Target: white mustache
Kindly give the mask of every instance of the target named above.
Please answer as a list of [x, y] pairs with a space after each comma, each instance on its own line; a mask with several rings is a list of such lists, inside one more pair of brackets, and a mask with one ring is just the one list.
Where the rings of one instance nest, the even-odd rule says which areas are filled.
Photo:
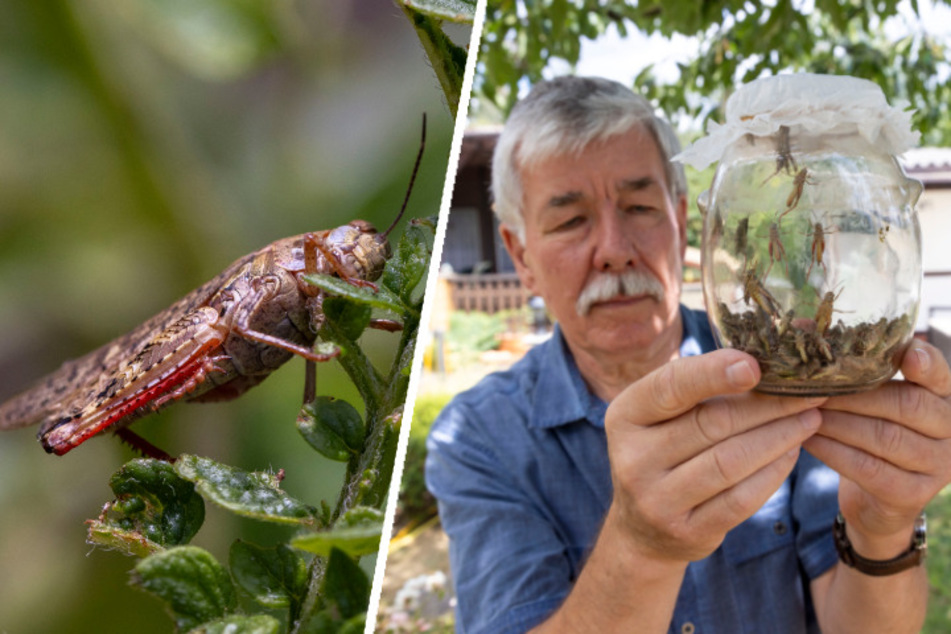
[[648, 295], [659, 302], [664, 300], [665, 290], [659, 280], [652, 274], [638, 270], [630, 270], [622, 273], [608, 273], [598, 272], [587, 282], [576, 303], [576, 310], [579, 316], [585, 316], [590, 310], [593, 304], [620, 296], [635, 296]]

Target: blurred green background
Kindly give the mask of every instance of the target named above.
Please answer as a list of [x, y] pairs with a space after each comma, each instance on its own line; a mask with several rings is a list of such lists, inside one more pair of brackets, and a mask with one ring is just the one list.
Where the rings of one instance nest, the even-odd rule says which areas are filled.
[[[409, 21], [389, 0], [324, 1], [128, 0], [119, 4], [95, 0], [0, 0], [0, 303], [0, 400], [17, 392], [59, 365], [125, 332], [223, 270], [231, 261], [276, 239], [364, 218], [385, 229], [400, 208], [418, 146], [422, 112], [429, 113], [426, 153], [406, 217], [435, 215], [440, 203], [453, 123], [435, 78]], [[134, 560], [85, 545], [85, 522], [111, 499], [108, 477], [134, 454], [109, 435], [97, 437], [62, 458], [46, 455], [31, 428], [0, 433], [0, 632], [169, 632], [173, 627], [158, 602], [126, 585]], [[303, 390], [303, 363], [296, 358], [237, 402], [178, 406], [136, 424], [133, 429], [171, 453], [195, 453], [248, 470], [286, 470], [285, 490], [309, 503], [335, 502], [343, 467], [323, 460], [300, 439], [294, 425]], [[270, 545], [287, 537], [286, 530], [241, 520], [208, 504], [206, 523], [194, 542], [224, 561], [234, 537]], [[362, 411], [355, 390], [334, 362], [318, 368], [318, 392], [348, 399]], [[388, 368], [398, 334], [369, 333], [364, 346], [380, 368]], [[462, 45], [469, 43], [467, 26], [449, 32]]]

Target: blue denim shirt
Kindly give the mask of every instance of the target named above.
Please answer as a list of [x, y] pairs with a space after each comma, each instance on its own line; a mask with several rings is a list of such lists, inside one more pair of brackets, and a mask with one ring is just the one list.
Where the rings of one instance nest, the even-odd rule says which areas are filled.
[[[490, 375], [473, 388], [455, 397], [436, 419], [428, 440], [427, 484], [438, 500], [441, 519], [450, 540], [451, 565], [458, 601], [456, 613], [457, 631], [473, 634], [523, 632], [540, 623], [560, 605], [580, 573], [587, 552], [594, 543], [613, 495], [604, 426], [607, 404], [589, 392], [557, 328], [553, 337], [507, 371]], [[807, 583], [832, 567], [837, 560], [831, 528], [837, 508], [838, 475], [804, 451], [792, 475], [757, 513], [730, 532], [713, 555], [687, 566], [669, 632], [694, 631], [698, 634], [783, 633], [818, 632]], [[681, 356], [697, 355], [716, 348], [705, 313], [681, 308], [684, 328]]]

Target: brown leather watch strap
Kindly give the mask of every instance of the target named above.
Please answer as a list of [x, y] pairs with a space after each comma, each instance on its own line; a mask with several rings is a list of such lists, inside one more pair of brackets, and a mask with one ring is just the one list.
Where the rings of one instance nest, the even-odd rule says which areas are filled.
[[925, 558], [927, 546], [926, 535], [926, 518], [923, 512], [916, 521], [911, 544], [908, 550], [894, 558], [886, 560], [873, 560], [865, 558], [855, 552], [846, 533], [845, 521], [840, 512], [834, 521], [834, 535], [835, 545], [840, 559], [848, 566], [862, 573], [873, 576], [884, 576], [891, 575], [921, 564]]

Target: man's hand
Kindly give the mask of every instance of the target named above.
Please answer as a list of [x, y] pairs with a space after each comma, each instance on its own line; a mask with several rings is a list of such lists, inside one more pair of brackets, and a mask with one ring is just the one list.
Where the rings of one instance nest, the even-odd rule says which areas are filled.
[[804, 444], [805, 448], [840, 474], [839, 504], [856, 551], [869, 559], [888, 559], [908, 548], [915, 518], [925, 506], [951, 479], [951, 370], [939, 350], [925, 343], [915, 340], [904, 356], [901, 368], [905, 381], [892, 381], [870, 392], [831, 398], [822, 408], [822, 425], [816, 435]]
[[778, 488], [795, 466], [802, 443], [817, 431], [822, 419], [816, 407], [826, 400], [768, 396], [749, 392], [761, 378], [757, 362], [749, 355], [735, 350], [720, 350], [707, 354], [678, 360], [665, 365], [629, 387], [611, 403], [605, 418], [615, 498], [606, 520], [606, 527], [625, 535], [634, 551], [656, 560], [686, 563], [709, 555], [721, 543], [728, 531], [755, 513]]

